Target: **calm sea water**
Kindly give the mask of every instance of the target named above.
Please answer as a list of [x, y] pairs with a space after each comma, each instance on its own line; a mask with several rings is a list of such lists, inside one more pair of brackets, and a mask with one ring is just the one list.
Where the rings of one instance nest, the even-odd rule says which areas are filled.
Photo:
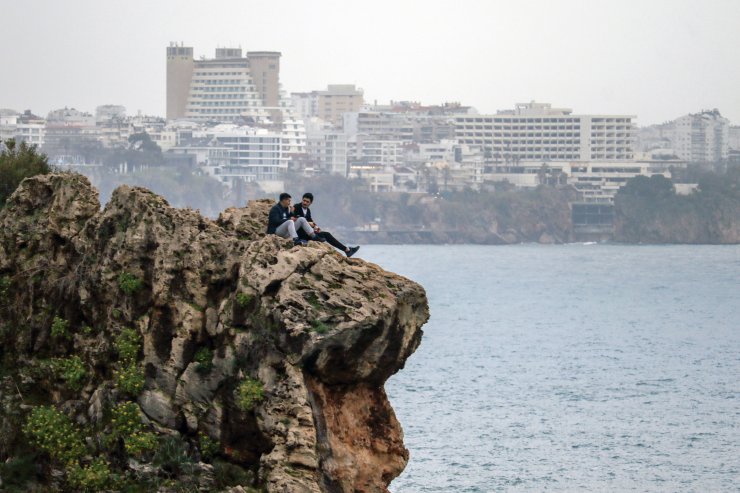
[[405, 442], [412, 456], [405, 472], [390, 485], [393, 493], [523, 491], [589, 491], [710, 492], [740, 491], [740, 246], [630, 246], [573, 244], [562, 246], [363, 246], [359, 256], [421, 283], [427, 290], [431, 313], [420, 348], [387, 384], [388, 394], [405, 431]]

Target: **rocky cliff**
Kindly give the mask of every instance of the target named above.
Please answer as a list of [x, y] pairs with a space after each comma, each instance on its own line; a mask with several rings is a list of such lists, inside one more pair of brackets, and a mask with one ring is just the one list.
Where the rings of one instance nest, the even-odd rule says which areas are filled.
[[0, 463], [0, 480], [8, 491], [210, 491], [326, 492], [383, 492], [409, 460], [399, 424], [382, 387], [417, 348], [429, 310], [422, 287], [360, 259], [348, 259], [323, 243], [294, 248], [290, 241], [262, 234], [270, 202], [251, 202], [246, 208], [226, 210], [215, 222], [204, 218], [197, 211], [171, 208], [162, 198], [142, 188], [119, 187], [101, 212], [96, 191], [82, 175], [53, 174], [25, 180], [0, 213]]

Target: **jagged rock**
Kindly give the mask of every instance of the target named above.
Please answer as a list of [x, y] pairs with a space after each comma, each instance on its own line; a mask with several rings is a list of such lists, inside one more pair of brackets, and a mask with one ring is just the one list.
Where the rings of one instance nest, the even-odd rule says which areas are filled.
[[[86, 370], [83, 391], [73, 392], [63, 378], [42, 378], [21, 384], [20, 391], [65, 410], [91, 434], [110, 431], [106, 409], [123, 401], [138, 402], [145, 427], [161, 435], [180, 435], [190, 449], [200, 448], [205, 438], [217, 444], [217, 457], [258, 471], [256, 484], [270, 492], [383, 492], [408, 462], [401, 429], [383, 389], [384, 381], [401, 368], [419, 344], [429, 309], [421, 286], [360, 259], [346, 257], [323, 243], [294, 248], [291, 242], [263, 232], [271, 201], [253, 201], [245, 208], [227, 209], [213, 222], [191, 210], [171, 208], [164, 199], [142, 188], [120, 186], [102, 211], [96, 193], [85, 178], [75, 174], [53, 174], [25, 180], [0, 213], [0, 364], [9, 375], [42, 359], [80, 356]], [[139, 473], [161, 474], [155, 466], [125, 457], [121, 447], [105, 448], [106, 438], [98, 435], [99, 450], [91, 451]], [[133, 363], [124, 361], [118, 339], [131, 328], [142, 341]], [[143, 373], [145, 387], [139, 392], [122, 386], [117, 375], [126, 368]], [[240, 384], [253, 381], [262, 391], [248, 406], [240, 395]], [[69, 336], [50, 331], [55, 319], [67, 321]], [[16, 432], [5, 443], [16, 444], [23, 438]]]

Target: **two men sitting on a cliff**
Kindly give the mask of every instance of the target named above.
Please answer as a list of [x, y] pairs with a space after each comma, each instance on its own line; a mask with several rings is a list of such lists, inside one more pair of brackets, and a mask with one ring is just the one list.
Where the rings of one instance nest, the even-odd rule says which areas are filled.
[[313, 203], [313, 196], [310, 192], [304, 194], [300, 205], [291, 208], [291, 196], [287, 193], [280, 193], [279, 202], [272, 207], [269, 213], [267, 234], [274, 234], [286, 238], [292, 238], [294, 245], [306, 246], [308, 240], [327, 242], [336, 248], [343, 251], [349, 258], [359, 250], [359, 246], [349, 247], [342, 244], [329, 232], [321, 231], [312, 218], [309, 206]]

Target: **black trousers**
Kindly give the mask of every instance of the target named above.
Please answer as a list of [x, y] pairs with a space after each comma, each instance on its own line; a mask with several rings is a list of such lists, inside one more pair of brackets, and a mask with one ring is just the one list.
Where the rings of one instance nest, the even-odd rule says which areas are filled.
[[[331, 233], [325, 231], [321, 231], [316, 235], [326, 240], [326, 242], [343, 252], [347, 252], [347, 247], [335, 238]], [[300, 238], [304, 239], [308, 239], [307, 235], [300, 229], [298, 232]]]

